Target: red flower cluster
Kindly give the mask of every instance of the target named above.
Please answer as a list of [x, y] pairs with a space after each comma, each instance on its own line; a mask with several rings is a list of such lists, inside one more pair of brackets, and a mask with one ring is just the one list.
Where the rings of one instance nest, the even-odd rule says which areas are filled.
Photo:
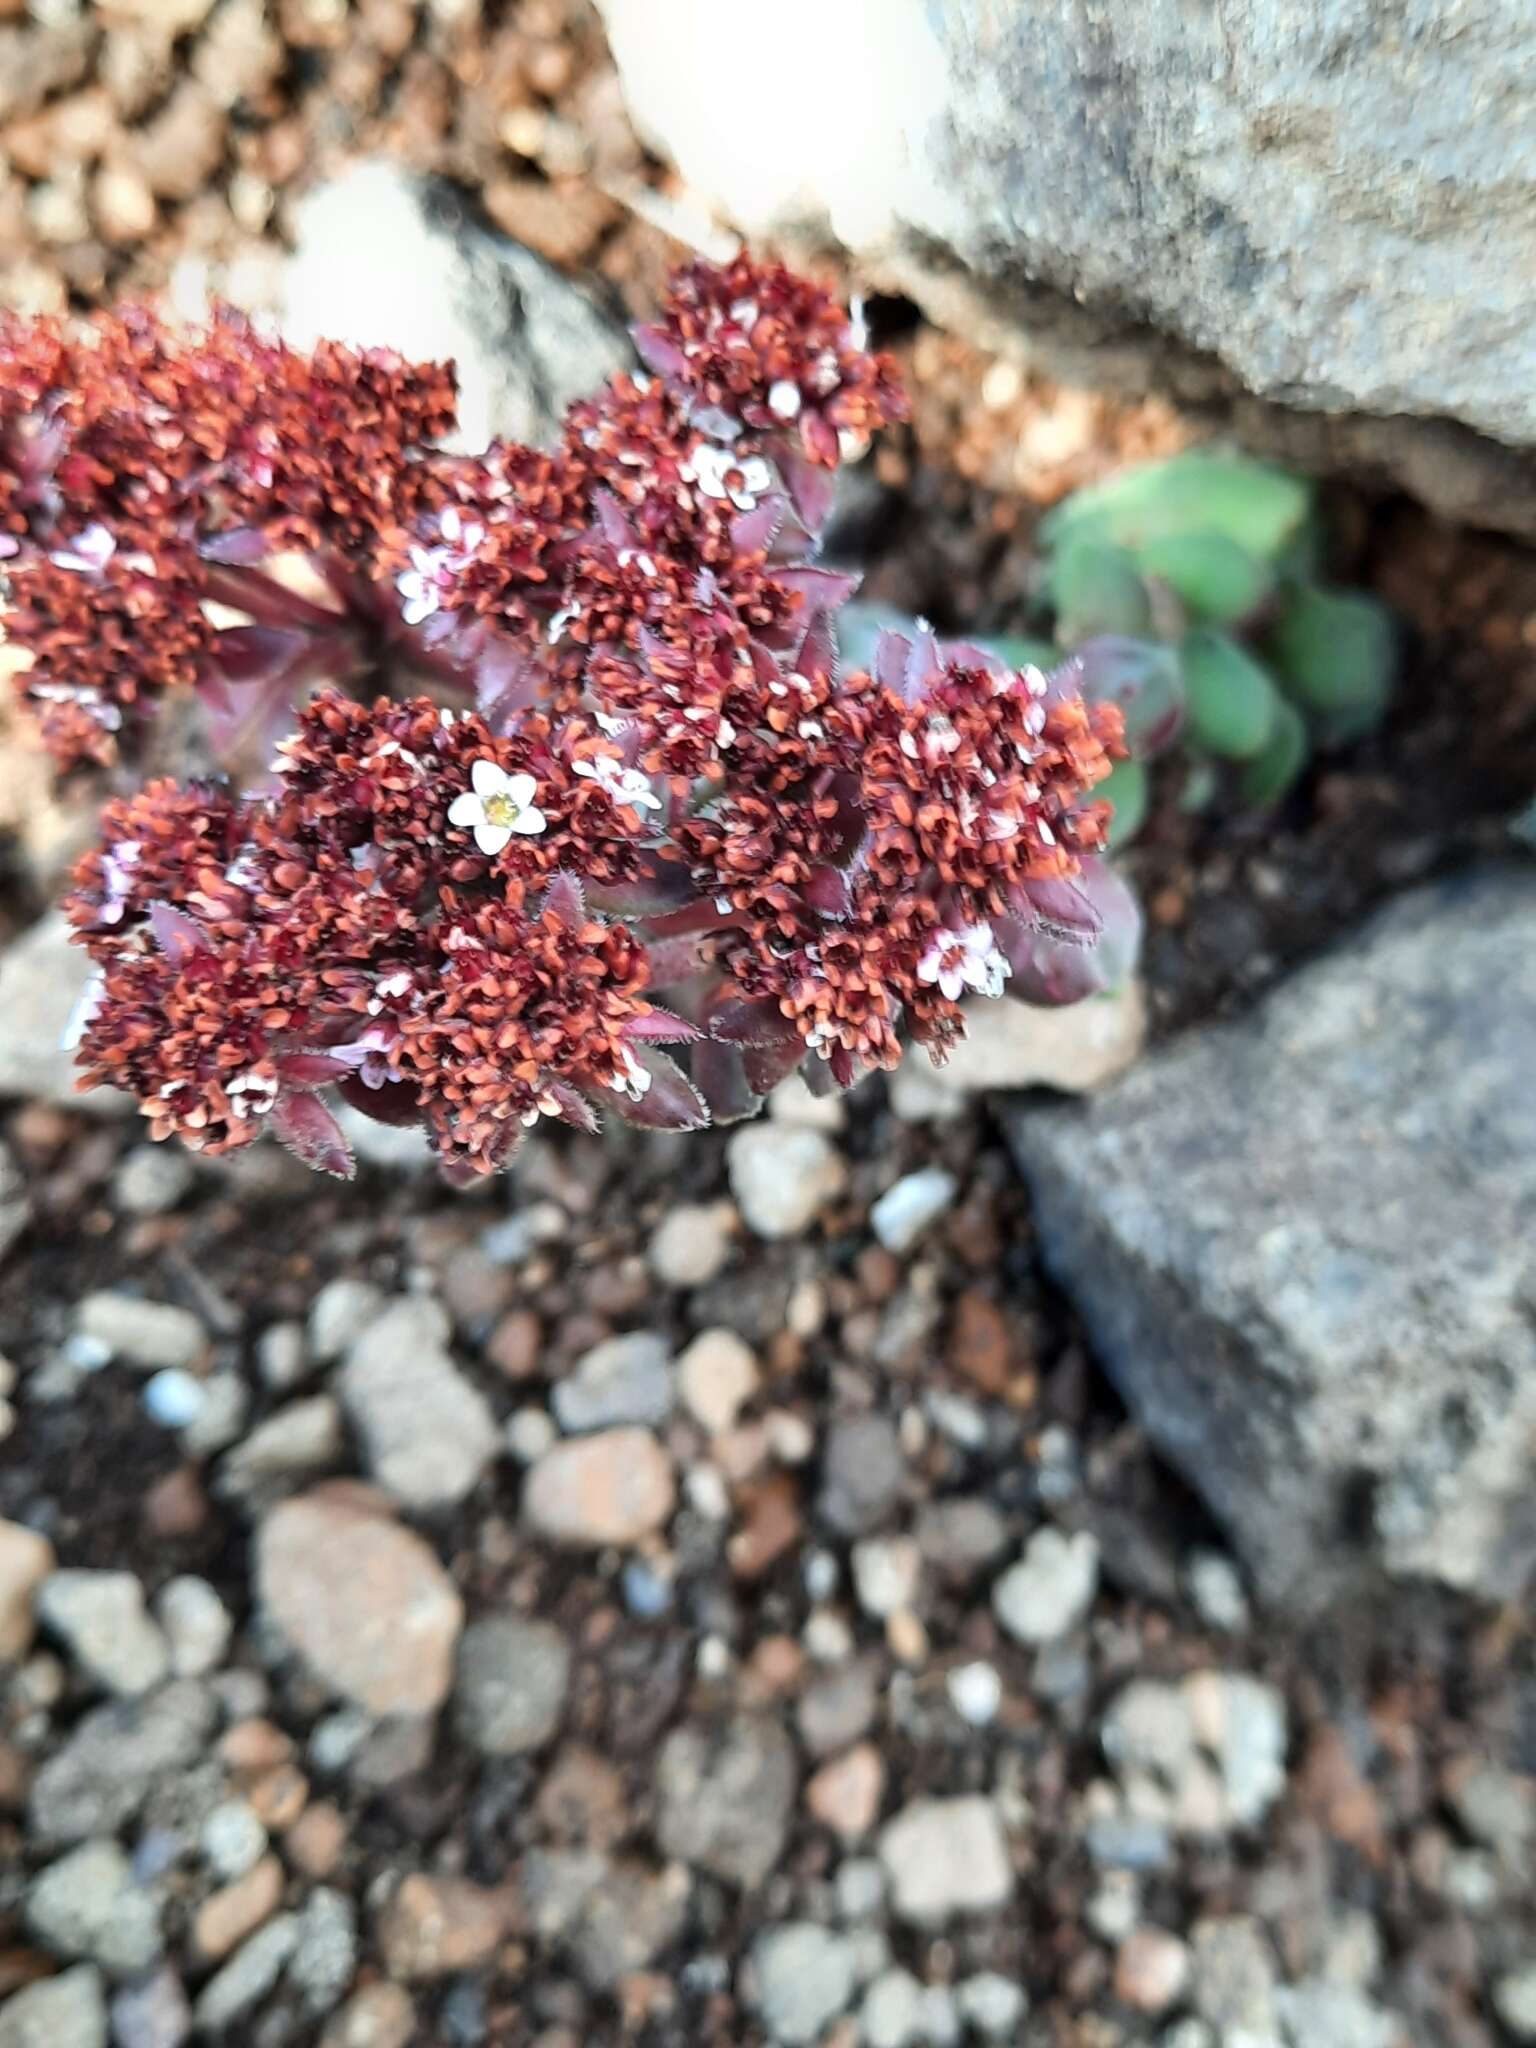
[[[68, 912], [100, 973], [80, 1035], [85, 1078], [131, 1088], [158, 1134], [219, 1152], [271, 1130], [314, 1165], [349, 1170], [335, 1103], [422, 1125], [452, 1173], [494, 1171], [541, 1116], [592, 1127], [603, 1109], [664, 1129], [746, 1114], [794, 1066], [829, 1088], [898, 1058], [903, 1036], [946, 1050], [971, 992], [1067, 1001], [1105, 983], [1135, 932], [1120, 888], [1096, 863], [1105, 814], [1090, 798], [1119, 746], [1119, 713], [1083, 702], [1070, 671], [1052, 680], [919, 631], [883, 637], [870, 672], [841, 673], [832, 621], [856, 583], [814, 559], [843, 449], [902, 409], [891, 368], [826, 292], [747, 258], [681, 272], [658, 324], [638, 336], [650, 369], [573, 408], [553, 454], [498, 444], [479, 457], [444, 457], [431, 445], [450, 422], [448, 373], [328, 348], [302, 359], [229, 320], [184, 345], [135, 314], [79, 340], [48, 330], [0, 329], [0, 521], [15, 538], [8, 628], [35, 656], [24, 686], [65, 752], [101, 755], [154, 695], [193, 682], [218, 736], [269, 772], [251, 791], [158, 783], [105, 809], [102, 845], [81, 863]], [[273, 557], [308, 554], [305, 592]], [[211, 601], [243, 612], [246, 624], [213, 625]]]

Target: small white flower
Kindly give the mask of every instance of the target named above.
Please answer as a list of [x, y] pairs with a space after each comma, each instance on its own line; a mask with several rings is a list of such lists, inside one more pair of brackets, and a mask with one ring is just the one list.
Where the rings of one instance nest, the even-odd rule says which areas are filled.
[[273, 1106], [279, 1093], [276, 1077], [247, 1073], [236, 1075], [225, 1083], [225, 1092], [229, 1098], [231, 1114], [238, 1120], [244, 1120], [266, 1114]]
[[717, 500], [726, 498], [738, 512], [752, 511], [761, 497], [773, 487], [772, 467], [761, 457], [739, 457], [731, 451], [705, 443], [700, 445], [682, 471], [684, 477], [694, 482], [706, 497]]
[[936, 985], [947, 1000], [956, 1001], [966, 987], [989, 996], [999, 996], [1012, 968], [1010, 962], [997, 946], [991, 925], [981, 924], [938, 932], [917, 966], [918, 980], [928, 985]]
[[104, 975], [98, 971], [91, 976], [79, 994], [68, 1016], [60, 1042], [60, 1049], [67, 1052], [77, 1051], [86, 1032], [101, 1006], [105, 994]]
[[456, 827], [472, 829], [478, 849], [489, 857], [501, 853], [514, 835], [539, 835], [546, 827], [546, 816], [533, 801], [537, 789], [534, 776], [524, 773], [510, 776], [490, 758], [481, 757], [471, 765], [471, 788], [455, 798], [448, 811], [448, 822]]
[[649, 1070], [642, 1066], [628, 1048], [621, 1048], [624, 1066], [607, 1084], [611, 1090], [638, 1102], [647, 1092], [652, 1084], [653, 1077]]
[[402, 619], [407, 626], [419, 625], [439, 610], [441, 603], [440, 578], [449, 558], [448, 550], [414, 546], [409, 550], [412, 567], [396, 577], [396, 589], [403, 600]]
[[780, 379], [771, 386], [767, 398], [768, 407], [775, 416], [783, 421], [790, 422], [797, 418], [802, 408], [802, 396], [798, 385], [790, 379]]
[[104, 569], [115, 553], [117, 544], [113, 535], [103, 525], [96, 523], [87, 528], [70, 544], [51, 553], [49, 558], [54, 567], [77, 573], [97, 575]]
[[645, 776], [637, 770], [624, 767], [620, 761], [610, 756], [602, 756], [589, 760], [578, 760], [573, 765], [574, 773], [580, 777], [596, 780], [616, 805], [625, 805], [641, 809], [661, 807]]

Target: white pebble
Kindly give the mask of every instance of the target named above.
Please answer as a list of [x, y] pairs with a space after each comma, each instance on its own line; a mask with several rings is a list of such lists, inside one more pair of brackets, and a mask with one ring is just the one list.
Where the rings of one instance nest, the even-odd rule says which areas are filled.
[[940, 1167], [931, 1166], [904, 1176], [882, 1195], [871, 1210], [870, 1223], [882, 1246], [900, 1257], [912, 1250], [928, 1229], [953, 1206], [960, 1187], [955, 1175]]
[[169, 1368], [156, 1373], [145, 1385], [142, 1397], [144, 1407], [151, 1419], [164, 1428], [178, 1430], [192, 1424], [203, 1411], [207, 1399], [204, 1382], [195, 1375], [183, 1369]]
[[947, 1686], [952, 1705], [963, 1719], [974, 1726], [985, 1726], [995, 1718], [1001, 1703], [1003, 1692], [1001, 1679], [993, 1666], [983, 1661], [976, 1661], [953, 1669], [948, 1675]]

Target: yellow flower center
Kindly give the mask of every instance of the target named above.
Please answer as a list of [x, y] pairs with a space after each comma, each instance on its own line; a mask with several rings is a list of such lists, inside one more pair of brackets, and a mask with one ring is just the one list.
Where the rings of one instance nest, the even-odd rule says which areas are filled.
[[520, 815], [520, 807], [507, 793], [498, 793], [483, 800], [484, 815], [487, 822], [495, 827], [511, 829]]

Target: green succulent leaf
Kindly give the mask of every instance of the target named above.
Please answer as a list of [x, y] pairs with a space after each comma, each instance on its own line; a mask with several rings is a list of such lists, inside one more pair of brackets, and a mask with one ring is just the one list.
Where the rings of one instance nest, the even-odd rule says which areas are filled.
[[1108, 835], [1108, 846], [1116, 850], [1128, 844], [1140, 830], [1147, 815], [1150, 794], [1148, 769], [1142, 761], [1126, 759], [1117, 763], [1108, 778], [1097, 786], [1093, 793], [1094, 799], [1111, 802], [1114, 812]]
[[1144, 573], [1155, 576], [1173, 590], [1194, 623], [1221, 625], [1232, 624], [1252, 616], [1273, 594], [1275, 579], [1270, 566], [1227, 535], [1217, 532], [1190, 533], [1156, 537], [1137, 550], [1136, 559]]
[[1275, 724], [1268, 743], [1260, 753], [1243, 764], [1238, 781], [1238, 794], [1244, 804], [1257, 808], [1266, 807], [1281, 800], [1305, 768], [1310, 754], [1310, 744], [1305, 721], [1292, 705], [1282, 697], [1277, 700]]
[[1152, 623], [1151, 601], [1134, 557], [1126, 549], [1092, 540], [1070, 542], [1049, 565], [1048, 594], [1057, 614], [1056, 639], [1068, 649], [1089, 638], [1104, 635], [1139, 637], [1149, 633]]
[[1032, 667], [1050, 672], [1061, 664], [1062, 654], [1052, 641], [1041, 637], [1018, 634], [987, 635], [979, 644], [994, 651], [1013, 669]]
[[1300, 583], [1288, 586], [1267, 637], [1266, 649], [1293, 700], [1311, 715], [1323, 740], [1339, 745], [1372, 729], [1382, 718], [1390, 700], [1398, 666], [1396, 626], [1388, 609], [1368, 594]]
[[1219, 533], [1257, 557], [1277, 565], [1308, 544], [1314, 502], [1311, 486], [1304, 480], [1237, 452], [1200, 448], [1120, 473], [1070, 496], [1048, 514], [1038, 529], [1042, 545], [1061, 551], [1072, 543], [1093, 541], [1135, 549], [1178, 535]]
[[1250, 760], [1263, 753], [1273, 733], [1280, 697], [1274, 683], [1258, 661], [1230, 637], [1211, 628], [1199, 628], [1186, 636], [1179, 650], [1186, 688], [1186, 732], [1191, 744], [1226, 760]]

